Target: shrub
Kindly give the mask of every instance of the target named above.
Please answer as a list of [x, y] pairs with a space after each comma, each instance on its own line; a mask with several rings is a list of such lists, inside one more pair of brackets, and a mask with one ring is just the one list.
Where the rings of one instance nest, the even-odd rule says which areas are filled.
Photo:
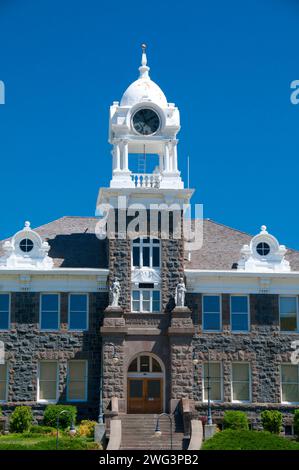
[[28, 431], [31, 425], [33, 417], [32, 416], [32, 412], [30, 407], [26, 406], [17, 406], [11, 416], [10, 421], [10, 429], [12, 432], [21, 433]]
[[82, 436], [93, 438], [94, 436], [94, 432], [95, 426], [97, 423], [96, 421], [86, 420], [82, 420], [79, 427], [79, 435]]
[[32, 434], [40, 434], [51, 435], [55, 435], [56, 433], [56, 428], [48, 426], [37, 425], [33, 425], [32, 427], [31, 425], [29, 432]]
[[299, 409], [296, 409], [294, 412], [294, 433], [299, 439]]
[[266, 410], [261, 413], [262, 425], [265, 431], [268, 431], [274, 434], [279, 434], [282, 429], [282, 413], [277, 410]]
[[[77, 413], [77, 407], [70, 405], [48, 405], [45, 410], [44, 417], [43, 421], [45, 426], [55, 427], [56, 429], [57, 423], [57, 418], [59, 414], [59, 427], [62, 429], [65, 429], [70, 426], [72, 422], [75, 424]], [[60, 414], [64, 410], [69, 411], [66, 413]]]
[[248, 424], [248, 420], [246, 414], [246, 413], [239, 411], [226, 411], [224, 414], [224, 419], [223, 423], [224, 425], [224, 429], [243, 430], [247, 430], [249, 429]]

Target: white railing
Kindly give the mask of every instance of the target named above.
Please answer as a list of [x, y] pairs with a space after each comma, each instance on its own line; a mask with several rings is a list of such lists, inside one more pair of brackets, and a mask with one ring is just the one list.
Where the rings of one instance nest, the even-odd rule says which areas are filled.
[[156, 188], [158, 189], [160, 187], [161, 175], [157, 174], [132, 174], [131, 176], [134, 183], [135, 187], [146, 188]]

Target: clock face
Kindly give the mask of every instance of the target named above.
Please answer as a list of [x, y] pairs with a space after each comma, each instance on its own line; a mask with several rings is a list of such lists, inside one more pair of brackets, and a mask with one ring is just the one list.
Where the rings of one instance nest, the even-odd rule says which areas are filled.
[[138, 111], [134, 114], [133, 119], [133, 124], [134, 128], [139, 134], [146, 135], [151, 135], [155, 133], [159, 129], [160, 125], [160, 118], [156, 112], [149, 108], [145, 108]]

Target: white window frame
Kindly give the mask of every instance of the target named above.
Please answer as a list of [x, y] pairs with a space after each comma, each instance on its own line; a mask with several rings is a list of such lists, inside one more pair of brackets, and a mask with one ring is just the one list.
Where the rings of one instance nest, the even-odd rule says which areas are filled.
[[[131, 248], [131, 265], [132, 269], [137, 269], [148, 268], [157, 270], [161, 269], [161, 240], [157, 238], [153, 237], [136, 237], [140, 240], [137, 244], [135, 241], [137, 239], [133, 240], [132, 239]], [[149, 247], [149, 262], [150, 266], [143, 266], [143, 247]], [[153, 248], [158, 246], [159, 250], [159, 266], [153, 267]], [[135, 247], [139, 247], [139, 266], [134, 266], [133, 255], [133, 248]], [[144, 242], [145, 238], [150, 238], [149, 242]], [[157, 240], [160, 242], [158, 243], [153, 243], [153, 240]]]
[[[246, 334], [246, 333], [250, 332], [250, 327], [251, 323], [250, 318], [250, 296], [245, 294], [230, 294], [230, 329], [232, 333], [242, 333]], [[247, 309], [248, 307], [247, 316], [247, 330], [233, 330], [232, 327], [232, 319], [234, 314], [241, 315], [245, 315], [245, 314], [241, 312], [237, 313], [236, 311], [233, 315], [232, 309], [232, 297], [246, 297], [247, 299]]]
[[[67, 391], [66, 395], [67, 397], [67, 401], [72, 403], [87, 402], [88, 400], [88, 361], [83, 359], [72, 359], [68, 361], [67, 366]], [[85, 384], [84, 391], [84, 399], [73, 399], [69, 398], [69, 393], [70, 375], [69, 371], [70, 367], [70, 363], [79, 363], [77, 362], [81, 362], [85, 363], [85, 381], [84, 386]]]
[[[42, 331], [59, 331], [61, 327], [61, 297], [60, 293], [56, 292], [42, 292], [40, 293], [39, 312], [39, 329]], [[53, 329], [53, 328], [48, 329], [42, 328], [42, 296], [45, 295], [57, 295], [58, 297], [58, 328]]]
[[[214, 294], [202, 294], [202, 330], [203, 332], [214, 333], [218, 333], [222, 331], [222, 294], [218, 294], [216, 293]], [[207, 329], [204, 328], [204, 297], [219, 297], [220, 311], [219, 309], [220, 320], [219, 325], [219, 329], [215, 330]], [[217, 313], [215, 312], [207, 312], [210, 313]]]
[[[38, 362], [38, 366], [37, 387], [37, 403], [55, 404], [58, 402], [59, 394], [59, 364], [58, 360], [41, 360]], [[56, 364], [56, 399], [50, 400], [40, 399], [40, 367], [41, 363], [52, 363], [55, 362]]]
[[[233, 361], [231, 364], [231, 402], [234, 403], [251, 403], [252, 401], [252, 384], [251, 369], [251, 365], [249, 362], [245, 361]], [[233, 382], [234, 384], [233, 377], [233, 366], [234, 364], [238, 364], [247, 365], [248, 367], [248, 372], [249, 378], [248, 382], [249, 392], [249, 400], [234, 400], [233, 397]], [[236, 380], [235, 382], [243, 383], [245, 381]]]
[[0, 400], [0, 404], [3, 404], [7, 402], [8, 400], [8, 391], [9, 373], [9, 366], [8, 362], [3, 363], [5, 364], [0, 364], [6, 366], [6, 370], [5, 387], [5, 398], [4, 400]]
[[[292, 366], [297, 367], [298, 381], [299, 384], [299, 364], [285, 363], [281, 363], [280, 366], [280, 396], [281, 404], [288, 404], [297, 405], [299, 404], [299, 400], [298, 402], [294, 402], [284, 401], [282, 399], [282, 384], [283, 386], [282, 377], [282, 367], [285, 366]], [[299, 385], [298, 386], [299, 388]]]
[[[8, 298], [9, 303], [8, 308], [9, 308], [8, 315], [8, 328], [2, 329], [4, 328], [0, 328], [0, 331], [9, 331], [11, 327], [11, 293], [9, 292], [1, 292], [0, 295], [8, 295], [9, 299]], [[3, 311], [1, 311], [0, 314], [0, 316], [2, 312], [3, 314]]]
[[[157, 357], [150, 353], [137, 353], [139, 354], [134, 357], [133, 357], [128, 366], [128, 370], [127, 375], [130, 377], [154, 377], [159, 377], [163, 376], [164, 372], [164, 368], [162, 363], [159, 361]], [[145, 371], [141, 371], [140, 363], [142, 355], [143, 356], [145, 356], [149, 357], [149, 365], [150, 371], [148, 372]], [[137, 371], [129, 371], [129, 368], [132, 363], [136, 358], [137, 360]], [[158, 363], [161, 369], [161, 371], [153, 371], [153, 359], [155, 359]]]
[[[288, 294], [290, 295], [284, 294], [286, 295], [279, 295], [279, 323], [280, 333], [285, 334], [298, 334], [299, 330], [299, 309], [298, 296], [296, 295]], [[296, 318], [297, 324], [297, 329], [295, 330], [282, 330], [281, 327], [281, 307], [280, 302], [281, 298], [296, 298], [296, 306], [297, 314]]]
[[[208, 367], [208, 364], [220, 364], [220, 388], [221, 398], [218, 400], [214, 400], [210, 399], [211, 404], [212, 403], [219, 403], [223, 401], [224, 392], [223, 390], [224, 386], [223, 375], [223, 366], [222, 361], [213, 361], [207, 362], [209, 361], [203, 361], [202, 364], [202, 394], [203, 402], [206, 403], [208, 402], [208, 397], [209, 396], [205, 397], [205, 379], [204, 375], [205, 370], [205, 366]], [[210, 383], [211, 385], [211, 381], [210, 379]]]
[[[89, 297], [88, 293], [69, 293], [68, 296], [68, 330], [71, 331], [85, 331], [89, 330]], [[86, 307], [87, 305], [86, 314], [86, 328], [82, 329], [84, 328], [77, 329], [79, 328], [71, 328], [70, 326], [71, 306], [71, 301], [70, 303], [71, 296], [84, 296], [87, 298]]]
[[[150, 288], [146, 288], [134, 289], [134, 287], [131, 291], [131, 311], [134, 313], [150, 314], [149, 313], [157, 314], [161, 313], [161, 291], [160, 289]], [[148, 311], [138, 310], [134, 310], [133, 307], [133, 302], [137, 302], [138, 301], [133, 301], [133, 292], [135, 291], [140, 293], [139, 306], [141, 307], [143, 304], [143, 293], [144, 291], [148, 291], [151, 293], [150, 298], [150, 310]], [[153, 311], [153, 292], [155, 292], [155, 291], [160, 293], [160, 309], [157, 313], [157, 311]]]

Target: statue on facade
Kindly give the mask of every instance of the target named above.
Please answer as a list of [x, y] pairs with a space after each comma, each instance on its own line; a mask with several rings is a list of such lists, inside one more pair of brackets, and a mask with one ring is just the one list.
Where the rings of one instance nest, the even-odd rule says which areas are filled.
[[185, 305], [185, 298], [186, 288], [183, 277], [181, 277], [176, 287], [175, 298], [175, 302], [177, 307], [184, 307]]
[[114, 278], [116, 279], [112, 282], [111, 288], [110, 286], [111, 300], [111, 306], [114, 307], [119, 307], [119, 300], [121, 288], [118, 278]]

